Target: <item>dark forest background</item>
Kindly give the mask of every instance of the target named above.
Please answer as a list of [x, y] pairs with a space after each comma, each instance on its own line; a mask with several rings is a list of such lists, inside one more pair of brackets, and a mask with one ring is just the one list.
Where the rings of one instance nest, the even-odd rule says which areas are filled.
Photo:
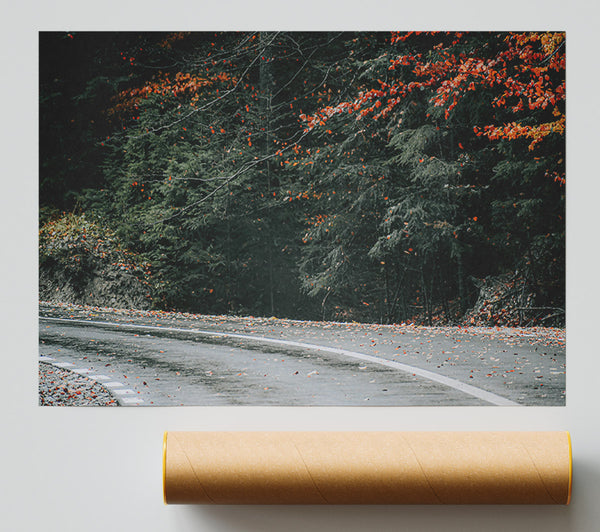
[[82, 33], [40, 33], [39, 135], [40, 299], [114, 307], [388, 323], [412, 321], [429, 324], [563, 325], [565, 302], [565, 33], [358, 32]]

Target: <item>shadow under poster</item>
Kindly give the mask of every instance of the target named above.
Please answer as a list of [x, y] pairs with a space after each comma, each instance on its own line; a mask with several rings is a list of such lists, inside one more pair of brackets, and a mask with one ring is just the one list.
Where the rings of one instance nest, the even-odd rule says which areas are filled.
[[564, 405], [566, 369], [565, 322], [565, 32], [499, 32], [64, 32], [39, 32], [39, 405], [139, 406], [216, 405], [350, 405], [355, 406]]

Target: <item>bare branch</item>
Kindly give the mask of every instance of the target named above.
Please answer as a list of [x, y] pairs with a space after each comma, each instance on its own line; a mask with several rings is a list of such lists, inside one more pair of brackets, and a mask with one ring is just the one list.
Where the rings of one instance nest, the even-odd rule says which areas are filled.
[[237, 90], [246, 75], [254, 65], [261, 57], [262, 54], [274, 40], [279, 33], [277, 31], [272, 37], [258, 52], [254, 58], [238, 78], [233, 87], [229, 90], [224, 92], [212, 100], [201, 106], [193, 109], [188, 113], [180, 118], [168, 124], [166, 124], [156, 128], [148, 129], [146, 132], [136, 136], [128, 136], [128, 138], [136, 139], [141, 138], [147, 135], [161, 131], [172, 127], [185, 121], [197, 113], [205, 110], [211, 107], [218, 102], [224, 99]]
[[214, 189], [209, 193], [198, 200], [182, 208], [177, 212], [172, 215], [156, 221], [148, 226], [152, 227], [160, 223], [163, 223], [180, 216], [185, 212], [203, 203], [214, 195], [232, 181], [247, 171], [264, 162], [275, 157], [292, 148], [295, 144], [303, 139], [311, 131], [302, 131], [299, 139], [292, 144], [275, 152], [260, 158], [257, 158], [244, 164], [240, 169], [230, 176], [225, 176], [217, 179], [222, 179], [224, 182]]

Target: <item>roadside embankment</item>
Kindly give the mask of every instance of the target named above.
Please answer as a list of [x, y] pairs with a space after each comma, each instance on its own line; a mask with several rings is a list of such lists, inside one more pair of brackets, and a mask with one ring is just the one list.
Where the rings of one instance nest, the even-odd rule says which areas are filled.
[[87, 377], [65, 369], [57, 367], [47, 363], [39, 362], [39, 406], [118, 406], [117, 402], [107, 389], [97, 382]]

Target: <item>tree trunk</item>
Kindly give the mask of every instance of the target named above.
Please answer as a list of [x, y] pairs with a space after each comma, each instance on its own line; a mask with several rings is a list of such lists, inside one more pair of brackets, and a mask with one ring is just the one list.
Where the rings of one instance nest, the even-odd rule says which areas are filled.
[[[268, 45], [269, 37], [269, 33], [261, 33], [260, 36], [262, 55], [260, 62], [259, 75], [259, 91], [261, 99], [260, 112], [261, 110], [261, 120], [264, 125], [264, 134], [263, 155], [266, 156], [269, 152], [271, 140], [272, 91], [273, 81], [269, 60], [270, 60], [270, 50]], [[268, 223], [265, 236], [267, 252], [268, 288], [270, 315], [275, 316], [274, 277], [273, 252], [274, 240], [272, 229], [273, 224]], [[271, 169], [268, 160], [265, 165], [267, 197], [271, 197]]]
[[467, 309], [467, 301], [465, 288], [464, 281], [464, 273], [462, 253], [459, 251], [457, 255], [456, 262], [457, 267], [456, 271], [459, 297], [461, 314], [465, 313]]

